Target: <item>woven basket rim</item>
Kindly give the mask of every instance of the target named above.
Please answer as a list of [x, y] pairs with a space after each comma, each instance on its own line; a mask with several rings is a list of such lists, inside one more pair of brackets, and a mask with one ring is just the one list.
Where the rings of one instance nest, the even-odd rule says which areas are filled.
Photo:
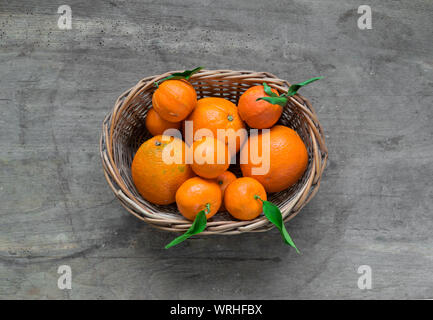
[[[115, 157], [116, 149], [115, 139], [116, 126], [122, 119], [123, 114], [143, 93], [153, 92], [154, 82], [162, 79], [175, 72], [180, 72], [184, 70], [176, 70], [157, 75], [146, 77], [142, 79], [134, 86], [122, 93], [117, 99], [114, 106], [104, 119], [100, 141], [100, 152], [104, 175], [108, 184], [125, 209], [139, 219], [161, 230], [175, 232], [184, 232], [193, 224], [178, 213], [176, 217], [171, 213], [161, 212], [161, 207], [150, 204], [145, 200], [134, 195], [127, 183], [128, 178], [122, 175]], [[316, 113], [308, 99], [297, 93], [294, 97], [290, 97], [284, 112], [289, 108], [295, 109], [300, 114], [305, 122], [303, 124], [308, 127], [309, 136], [312, 146], [309, 152], [309, 163], [308, 168], [292, 197], [282, 205], [278, 205], [282, 213], [285, 222], [295, 217], [300, 211], [315, 195], [319, 189], [321, 178], [327, 162], [328, 155], [323, 130]], [[199, 82], [205, 84], [215, 81], [241, 85], [253, 85], [265, 82], [270, 86], [282, 93], [287, 92], [290, 85], [289, 81], [283, 80], [268, 72], [222, 70], [213, 70], [203, 69], [189, 78], [192, 84]], [[238, 234], [246, 232], [265, 232], [275, 227], [262, 214], [258, 218], [250, 221], [225, 220], [209, 221], [205, 230], [200, 235], [221, 234]]]

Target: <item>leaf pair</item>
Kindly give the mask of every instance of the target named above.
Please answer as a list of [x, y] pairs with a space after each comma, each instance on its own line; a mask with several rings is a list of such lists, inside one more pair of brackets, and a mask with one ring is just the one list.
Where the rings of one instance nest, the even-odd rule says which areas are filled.
[[198, 67], [192, 70], [185, 70], [184, 72], [178, 73], [174, 73], [169, 76], [158, 81], [154, 83], [156, 87], [158, 87], [160, 83], [164, 82], [162, 81], [171, 80], [182, 79], [189, 80], [192, 75], [204, 68], [202, 67]]
[[295, 95], [300, 88], [308, 84], [323, 78], [324, 77], [315, 77], [300, 83], [291, 85], [288, 90], [288, 92], [279, 96], [276, 93], [272, 92], [271, 87], [265, 83], [263, 83], [265, 93], [269, 96], [267, 97], [261, 97], [256, 99], [256, 101], [263, 100], [268, 102], [272, 104], [277, 104], [284, 107], [287, 103], [288, 99], [288, 97]]
[[208, 203], [206, 206], [206, 210], [201, 210], [196, 216], [193, 223], [189, 229], [182, 235], [176, 238], [164, 247], [167, 249], [180, 243], [186, 240], [192, 236], [197, 234], [205, 230], [207, 222], [206, 212], [207, 213], [209, 213], [210, 209], [210, 205]]
[[[256, 198], [263, 202], [263, 212], [267, 219], [278, 228], [283, 238], [285, 243], [293, 247], [299, 253], [300, 253], [287, 231], [285, 227], [280, 209], [275, 205], [269, 201], [263, 200], [260, 197], [256, 196]], [[210, 209], [210, 205], [208, 203], [206, 206], [206, 210], [201, 210], [197, 215], [193, 223], [189, 229], [182, 235], [176, 238], [164, 247], [167, 249], [180, 243], [186, 240], [192, 236], [197, 234], [205, 230], [207, 222], [206, 213], [209, 213]]]

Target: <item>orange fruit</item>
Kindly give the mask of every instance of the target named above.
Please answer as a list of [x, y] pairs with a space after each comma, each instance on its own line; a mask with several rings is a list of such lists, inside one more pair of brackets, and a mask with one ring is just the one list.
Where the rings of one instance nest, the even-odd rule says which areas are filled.
[[155, 110], [160, 116], [162, 118], [170, 122], [180, 122], [186, 118], [196, 106], [197, 102], [197, 97], [196, 92], [192, 85], [187, 80], [166, 80], [160, 84], [153, 94], [152, 99], [152, 104]]
[[[175, 202], [175, 194], [180, 185], [188, 179], [194, 176], [192, 169], [185, 161], [186, 152], [188, 148], [182, 140], [174, 137], [158, 135], [148, 140], [141, 145], [134, 157], [131, 168], [132, 178], [137, 189], [144, 199], [154, 204], [165, 205]], [[167, 153], [170, 155], [174, 154], [177, 158], [173, 158], [177, 163], [168, 164], [165, 157]]]
[[224, 198], [225, 191], [228, 185], [235, 180], [236, 180], [236, 176], [231, 172], [230, 171], [226, 171], [221, 174], [217, 176], [216, 181], [220, 188], [222, 196], [222, 203], [220, 207], [219, 211], [225, 211]]
[[[260, 133], [257, 135], [251, 135], [241, 152], [241, 157], [248, 152], [245, 156], [247, 163], [243, 160], [240, 165], [243, 175], [247, 177], [252, 177], [258, 180], [265, 188], [269, 193], [282, 191], [296, 183], [303, 176], [308, 164], [308, 152], [302, 140], [295, 131], [287, 127], [280, 125], [272, 127], [267, 133]], [[255, 165], [251, 160], [251, 155], [257, 155], [264, 158], [268, 155], [269, 163], [269, 170], [265, 170], [261, 173], [254, 173], [253, 169], [257, 169], [262, 166], [266, 167], [265, 160]], [[263, 138], [265, 142], [269, 140], [269, 154], [262, 149], [262, 142]]]
[[[212, 136], [219, 139], [229, 146], [232, 155], [238, 152], [241, 146], [247, 138], [246, 130], [238, 131], [238, 130], [246, 128], [238, 113], [238, 110], [235, 104], [225, 99], [217, 97], [207, 97], [198, 100], [196, 108], [194, 110], [186, 120], [192, 121], [193, 129], [193, 139], [195, 139], [195, 133], [201, 129], [206, 129], [210, 130], [209, 134], [202, 134], [207, 136], [214, 135]], [[226, 135], [218, 137], [218, 129], [231, 130], [226, 132]], [[238, 136], [237, 134], [243, 134]]]
[[[270, 128], [278, 121], [284, 108], [276, 103], [275, 105], [263, 100], [256, 101], [257, 98], [269, 96], [265, 93], [263, 85], [257, 85], [259, 86], [254, 86], [245, 91], [241, 96], [238, 103], [238, 110], [241, 117], [250, 127], [259, 129]], [[278, 95], [278, 91], [272, 88], [270, 90]]]
[[193, 171], [198, 175], [202, 177], [210, 179], [215, 178], [222, 173], [227, 170], [230, 164], [230, 158], [227, 146], [223, 142], [212, 137], [203, 137], [203, 138], [194, 142], [192, 146], [193, 156], [193, 162], [191, 166]]
[[193, 221], [200, 210], [205, 210], [208, 203], [210, 211], [206, 215], [207, 219], [213, 216], [218, 210], [221, 204], [221, 200], [222, 198], [220, 189], [218, 185], [215, 181], [203, 179], [199, 177], [193, 177], [182, 184], [176, 192], [176, 201], [178, 209], [183, 216], [187, 219]]
[[[263, 207], [262, 200], [267, 200], [267, 195], [263, 186], [255, 179], [248, 177], [242, 177], [230, 183], [226, 189], [224, 199], [225, 207], [230, 214], [237, 219], [242, 220], [250, 220], [254, 219], [262, 213]], [[257, 195], [260, 199], [256, 199]]]
[[150, 108], [147, 113], [146, 116], [145, 123], [146, 127], [150, 133], [154, 136], [163, 134], [165, 130], [172, 129], [180, 129], [180, 124], [179, 122], [175, 123], [167, 121], [160, 117], [156, 111], [155, 112], [154, 108]]

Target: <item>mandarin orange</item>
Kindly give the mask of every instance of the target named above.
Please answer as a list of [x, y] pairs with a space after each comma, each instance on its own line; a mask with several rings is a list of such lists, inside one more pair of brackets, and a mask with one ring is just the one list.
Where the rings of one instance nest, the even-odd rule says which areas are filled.
[[262, 213], [263, 207], [262, 200], [267, 200], [267, 195], [264, 187], [255, 179], [248, 177], [243, 177], [237, 179], [229, 184], [225, 192], [224, 203], [227, 210], [234, 218], [241, 220], [250, 220], [254, 219]]
[[[198, 100], [196, 107], [186, 120], [188, 121], [192, 121], [193, 131], [193, 139], [195, 139], [195, 135], [198, 130], [202, 131], [203, 135], [208, 136], [212, 136], [219, 139], [227, 144], [232, 155], [238, 152], [242, 144], [246, 141], [247, 135], [244, 124], [238, 113], [238, 110], [235, 104], [223, 98], [215, 97], [207, 97]], [[218, 129], [223, 129], [225, 134], [218, 136]], [[200, 129], [205, 129], [209, 130], [207, 133]]]
[[[176, 192], [176, 201], [179, 212], [187, 219], [193, 221], [200, 210], [205, 210], [207, 219], [213, 216], [217, 212], [220, 207], [222, 198], [220, 189], [216, 181], [204, 179], [199, 177], [193, 177], [182, 184]], [[209, 212], [206, 211], [207, 207], [209, 208]]]
[[194, 142], [192, 147], [193, 157], [193, 162], [191, 166], [192, 170], [199, 176], [209, 179], [215, 178], [227, 170], [230, 164], [230, 158], [227, 146], [221, 141], [212, 137], [203, 137], [203, 138]]
[[[175, 202], [175, 195], [177, 190], [183, 182], [194, 176], [194, 174], [189, 164], [185, 163], [187, 148], [188, 148], [182, 140], [174, 137], [158, 135], [152, 138], [143, 143], [139, 148], [133, 159], [131, 167], [131, 172], [133, 181], [138, 191], [144, 199], [152, 203], [160, 205], [166, 205]], [[178, 157], [171, 159], [173, 163], [168, 163], [165, 158], [172, 154]]]
[[[255, 135], [251, 135], [241, 152], [241, 156], [248, 161], [243, 160], [240, 165], [243, 175], [247, 177], [252, 177], [258, 180], [265, 188], [268, 193], [281, 191], [295, 184], [302, 176], [307, 169], [308, 161], [308, 152], [302, 140], [295, 130], [278, 124], [266, 132]], [[263, 159], [260, 163], [253, 163], [252, 158], [253, 155], [257, 155]], [[263, 150], [262, 141], [269, 144], [269, 154]], [[258, 170], [263, 164], [263, 172], [253, 172], [253, 170]], [[266, 169], [266, 161], [270, 165]]]
[[155, 108], [150, 108], [147, 113], [146, 116], [145, 123], [146, 127], [150, 133], [154, 136], [158, 135], [162, 135], [166, 130], [171, 129], [180, 129], [180, 122], [175, 123], [167, 121], [159, 116], [157, 112], [153, 109]]
[[188, 81], [181, 79], [183, 80], [167, 80], [161, 83], [152, 95], [152, 104], [160, 117], [170, 122], [179, 122], [185, 119], [197, 105], [197, 95], [193, 86]]
[[[262, 129], [267, 128], [271, 128], [279, 119], [283, 111], [283, 107], [277, 104], [272, 104], [266, 101], [260, 100], [256, 102], [257, 98], [266, 97], [267, 95], [264, 90], [263, 84], [262, 85], [254, 86], [245, 91], [241, 96], [238, 103], [238, 109], [240, 117], [252, 128]], [[271, 91], [278, 95], [278, 93], [276, 89], [271, 88]]]
[[231, 172], [230, 171], [226, 171], [221, 174], [217, 176], [216, 181], [218, 184], [221, 190], [222, 196], [222, 203], [220, 208], [219, 211], [225, 211], [224, 198], [225, 191], [228, 185], [235, 180], [236, 180], [236, 176]]

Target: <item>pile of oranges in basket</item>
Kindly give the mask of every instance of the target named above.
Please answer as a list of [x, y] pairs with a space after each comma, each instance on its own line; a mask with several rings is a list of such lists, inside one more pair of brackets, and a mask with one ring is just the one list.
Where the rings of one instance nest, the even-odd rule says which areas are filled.
[[[308, 164], [308, 152], [302, 140], [294, 130], [282, 125], [276, 125], [287, 102], [288, 96], [295, 94], [299, 88], [320, 78], [314, 78], [290, 87], [288, 93], [279, 95], [278, 91], [265, 84], [252, 86], [241, 95], [236, 105], [232, 102], [221, 97], [207, 97], [197, 100], [197, 93], [188, 80], [201, 67], [181, 73], [175, 73], [155, 84], [156, 88], [152, 98], [152, 106], [147, 113], [145, 123], [147, 129], [153, 136], [139, 147], [134, 157], [131, 169], [133, 182], [143, 198], [152, 203], [159, 205], [168, 205], [175, 202], [180, 213], [187, 219], [193, 222], [189, 230], [166, 246], [170, 247], [205, 229], [207, 220], [219, 212], [226, 211], [238, 220], [253, 220], [263, 213], [280, 231], [286, 243], [296, 248], [286, 230], [278, 207], [267, 201], [267, 194], [281, 191], [293, 185], [303, 176]], [[238, 177], [228, 170], [231, 164], [239, 164], [242, 177]]]

